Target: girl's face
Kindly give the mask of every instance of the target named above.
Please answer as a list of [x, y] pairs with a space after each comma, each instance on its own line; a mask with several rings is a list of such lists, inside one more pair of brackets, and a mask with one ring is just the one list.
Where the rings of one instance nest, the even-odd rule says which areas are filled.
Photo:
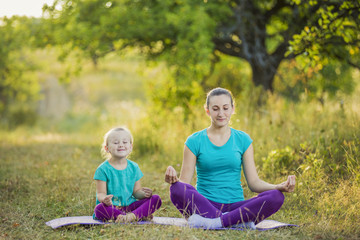
[[108, 135], [107, 144], [105, 147], [105, 151], [106, 150], [111, 154], [112, 158], [115, 158], [120, 159], [125, 158], [131, 153], [132, 149], [131, 136], [125, 131], [114, 131]]
[[209, 100], [209, 107], [206, 111], [207, 113], [210, 117], [213, 125], [217, 127], [222, 127], [228, 125], [229, 122], [232, 114], [233, 114], [234, 110], [232, 105], [231, 104], [231, 100], [229, 96], [222, 94], [224, 95], [212, 96]]

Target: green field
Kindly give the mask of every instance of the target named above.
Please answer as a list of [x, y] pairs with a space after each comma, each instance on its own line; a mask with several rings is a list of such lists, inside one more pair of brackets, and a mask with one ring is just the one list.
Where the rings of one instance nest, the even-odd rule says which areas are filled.
[[[48, 220], [68, 216], [92, 215], [95, 204], [95, 184], [92, 179], [96, 167], [102, 162], [100, 151], [103, 134], [113, 126], [126, 125], [134, 135], [134, 150], [130, 158], [139, 164], [145, 176], [142, 181], [143, 186], [149, 187], [163, 199], [163, 205], [155, 216], [181, 217], [170, 201], [168, 194], [169, 186], [164, 181], [164, 173], [168, 165], [173, 165], [179, 172], [182, 159], [183, 142], [190, 133], [208, 127], [209, 121], [200, 104], [194, 107], [200, 110], [184, 123], [178, 115], [183, 113], [181, 109], [160, 112], [149, 103], [149, 95], [146, 89], [150, 77], [134, 71], [139, 67], [137, 60], [116, 65], [107, 64], [96, 69], [86, 67], [82, 74], [65, 86], [73, 105], [69, 112], [61, 118], [41, 118], [34, 126], [25, 125], [7, 130], [0, 130], [0, 198], [0, 238], [7, 239], [214, 239], [360, 239], [360, 107], [359, 86], [352, 96], [342, 96], [342, 105], [339, 99], [329, 100], [323, 105], [316, 101], [303, 101], [294, 103], [275, 95], [269, 96], [267, 103], [257, 109], [245, 96], [237, 96], [236, 114], [232, 117], [232, 127], [248, 132], [254, 141], [255, 155], [259, 174], [263, 179], [272, 183], [279, 183], [285, 180], [287, 174], [294, 174], [298, 177], [295, 193], [287, 194], [283, 207], [271, 219], [299, 225], [299, 228], [287, 228], [262, 232], [256, 231], [208, 231], [157, 225], [112, 225], [88, 227], [80, 226], [65, 227], [54, 230], [44, 224]], [[254, 196], [243, 181], [246, 198]]]

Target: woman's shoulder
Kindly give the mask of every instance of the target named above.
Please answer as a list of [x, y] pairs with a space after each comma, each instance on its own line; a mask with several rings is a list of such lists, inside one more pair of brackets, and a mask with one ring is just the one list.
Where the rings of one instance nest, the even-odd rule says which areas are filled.
[[243, 131], [231, 128], [232, 132], [235, 136], [235, 137], [240, 138], [250, 138], [250, 135], [247, 133]]
[[206, 135], [206, 129], [204, 129], [199, 131], [198, 131], [191, 134], [188, 138], [188, 139], [191, 138], [195, 138]]
[[206, 129], [205, 129], [198, 131], [192, 134], [187, 138], [185, 143], [187, 144], [191, 142], [193, 143], [196, 142], [201, 141], [201, 140], [205, 135], [206, 137]]

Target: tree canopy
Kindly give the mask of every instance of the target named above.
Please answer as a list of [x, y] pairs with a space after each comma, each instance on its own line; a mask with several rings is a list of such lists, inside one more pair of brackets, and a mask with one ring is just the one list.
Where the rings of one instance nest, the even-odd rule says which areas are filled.
[[[321, 72], [332, 83], [306, 84], [310, 87], [334, 91], [343, 83], [336, 83], [333, 66], [341, 72], [348, 71], [348, 66], [360, 68], [360, 2], [350, 0], [339, 1], [333, 0], [272, 0], [268, 1], [254, 0], [198, 1], [182, 0], [55, 0], [52, 6], [44, 5], [44, 17], [39, 19], [22, 17], [2, 18], [0, 26], [0, 40], [2, 47], [0, 51], [0, 112], [4, 112], [12, 100], [19, 99], [25, 101], [39, 91], [38, 83], [27, 73], [36, 67], [23, 55], [26, 48], [41, 48], [49, 46], [60, 46], [63, 52], [60, 58], [64, 58], [74, 51], [82, 53], [96, 65], [99, 59], [111, 52], [119, 52], [128, 48], [135, 48], [150, 59], [166, 63], [170, 74], [165, 86], [160, 87], [161, 91], [154, 91], [154, 99], [161, 103], [171, 99], [176, 100], [167, 107], [188, 106], [195, 101], [200, 92], [211, 88], [208, 81], [216, 66], [225, 55], [248, 62], [252, 73], [252, 82], [266, 90], [274, 91], [274, 79], [283, 60], [295, 59], [305, 69], [309, 67]], [[348, 84], [343, 89], [350, 89], [352, 84]], [[237, 81], [233, 75], [231, 81]]]
[[195, 79], [204, 86], [206, 77], [211, 73], [213, 66], [219, 59], [220, 53], [246, 60], [250, 64], [252, 71], [252, 81], [267, 90], [273, 90], [273, 81], [280, 63], [285, 59], [307, 56], [307, 61], [318, 62], [331, 58], [347, 62], [355, 67], [360, 67], [358, 54], [360, 43], [359, 29], [360, 23], [360, 4], [356, 1], [314, 0], [310, 1], [292, 0], [253, 1], [249, 0], [223, 1], [195, 1], [187, 0], [177, 1], [165, 0], [161, 1], [129, 0], [60, 0], [45, 9], [57, 27], [56, 36], [57, 43], [67, 44], [71, 48], [81, 49], [96, 62], [98, 58], [104, 56], [109, 52], [131, 46], [140, 47], [148, 56], [167, 61], [176, 78], [187, 84]]
[[0, 46], [1, 44], [0, 53], [0, 113], [2, 114], [7, 112], [10, 105], [13, 101], [24, 102], [37, 96], [39, 91], [39, 86], [37, 80], [29, 73], [36, 68], [36, 67], [25, 53], [27, 49], [36, 38], [36, 30], [34, 27], [41, 21], [38, 19], [14, 16], [10, 18], [5, 18], [1, 20], [0, 29]]

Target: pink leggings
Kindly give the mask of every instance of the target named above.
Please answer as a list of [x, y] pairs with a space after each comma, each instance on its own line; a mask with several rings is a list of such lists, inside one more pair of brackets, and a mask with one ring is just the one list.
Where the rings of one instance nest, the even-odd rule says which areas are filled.
[[188, 217], [195, 213], [207, 218], [215, 218], [220, 217], [223, 226], [228, 227], [236, 224], [253, 221], [256, 224], [278, 211], [284, 202], [284, 197], [283, 193], [277, 190], [271, 190], [260, 193], [259, 195], [250, 199], [229, 204], [224, 204], [211, 201], [207, 199], [196, 190], [192, 185], [180, 182], [178, 182], [171, 185], [170, 190], [170, 196], [171, 200], [177, 209], [186, 217]]
[[105, 204], [101, 203], [96, 206], [94, 210], [95, 215], [97, 219], [105, 221], [106, 220], [116, 220], [119, 215], [124, 215], [130, 212], [134, 213], [138, 220], [139, 219], [146, 218], [152, 214], [158, 209], [160, 208], [162, 202], [158, 195], [152, 195], [151, 197], [136, 201], [128, 206], [120, 207], [112, 205], [107, 207]]

